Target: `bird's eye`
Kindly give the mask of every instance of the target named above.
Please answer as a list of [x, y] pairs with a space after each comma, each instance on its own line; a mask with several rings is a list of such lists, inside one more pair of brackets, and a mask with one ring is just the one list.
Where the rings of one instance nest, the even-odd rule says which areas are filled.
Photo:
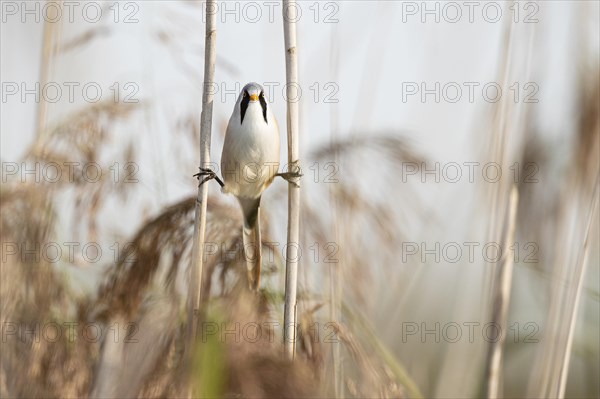
[[264, 97], [264, 92], [263, 93], [261, 90], [260, 97]]
[[246, 97], [247, 96], [247, 92], [245, 91], [244, 90], [243, 97]]

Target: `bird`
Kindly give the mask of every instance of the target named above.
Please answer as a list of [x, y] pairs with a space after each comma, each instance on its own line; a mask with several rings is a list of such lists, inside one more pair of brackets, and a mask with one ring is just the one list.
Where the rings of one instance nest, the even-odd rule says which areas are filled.
[[262, 195], [277, 175], [298, 186], [295, 179], [303, 175], [299, 171], [279, 173], [280, 145], [280, 135], [277, 121], [271, 109], [263, 87], [259, 83], [252, 82], [245, 85], [239, 95], [227, 127], [221, 158], [222, 181], [210, 168], [200, 168], [200, 173], [193, 175], [199, 179], [204, 177], [199, 186], [214, 178], [220, 185], [223, 193], [235, 195], [239, 203], [243, 214], [242, 234], [248, 281], [248, 286], [251, 291], [258, 291], [260, 284], [260, 278], [262, 255], [262, 245], [260, 227], [260, 204]]

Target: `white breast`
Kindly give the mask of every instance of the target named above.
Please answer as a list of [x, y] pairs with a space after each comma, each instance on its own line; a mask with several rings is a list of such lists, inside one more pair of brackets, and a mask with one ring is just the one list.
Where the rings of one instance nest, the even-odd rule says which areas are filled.
[[251, 102], [248, 106], [242, 125], [240, 121], [240, 113], [237, 105], [228, 124], [221, 160], [221, 172], [225, 184], [224, 191], [235, 195], [239, 197], [256, 198], [268, 187], [279, 167], [280, 147], [279, 131], [277, 123], [269, 107], [267, 117], [268, 123], [265, 123], [260, 102]]

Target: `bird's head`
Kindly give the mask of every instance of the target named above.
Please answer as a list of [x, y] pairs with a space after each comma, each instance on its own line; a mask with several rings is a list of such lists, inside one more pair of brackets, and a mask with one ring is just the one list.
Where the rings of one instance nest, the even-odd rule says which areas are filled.
[[262, 109], [262, 113], [264, 120], [267, 124], [269, 123], [267, 115], [267, 103], [266, 98], [263, 87], [257, 83], [252, 82], [245, 85], [240, 94], [238, 99], [238, 103], [240, 106], [241, 121], [242, 125], [249, 106], [260, 106]]

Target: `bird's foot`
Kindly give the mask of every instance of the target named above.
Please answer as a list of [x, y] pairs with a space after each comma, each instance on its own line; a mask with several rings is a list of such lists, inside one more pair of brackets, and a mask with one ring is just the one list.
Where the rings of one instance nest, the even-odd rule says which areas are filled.
[[299, 188], [300, 187], [298, 183], [294, 180], [292, 179], [298, 179], [302, 176], [303, 176], [301, 173], [297, 172], [281, 172], [283, 173], [278, 173], [274, 176], [278, 176], [281, 177], [290, 183]]
[[[199, 168], [200, 172], [192, 176], [195, 177], [199, 180], [199, 184], [198, 187], [199, 187], [206, 182], [210, 180], [215, 179], [219, 185], [223, 188], [224, 184], [222, 180], [217, 176], [215, 172], [210, 169], [206, 168], [200, 168], [202, 167]], [[200, 178], [203, 177], [204, 175], [204, 177], [200, 182]]]

